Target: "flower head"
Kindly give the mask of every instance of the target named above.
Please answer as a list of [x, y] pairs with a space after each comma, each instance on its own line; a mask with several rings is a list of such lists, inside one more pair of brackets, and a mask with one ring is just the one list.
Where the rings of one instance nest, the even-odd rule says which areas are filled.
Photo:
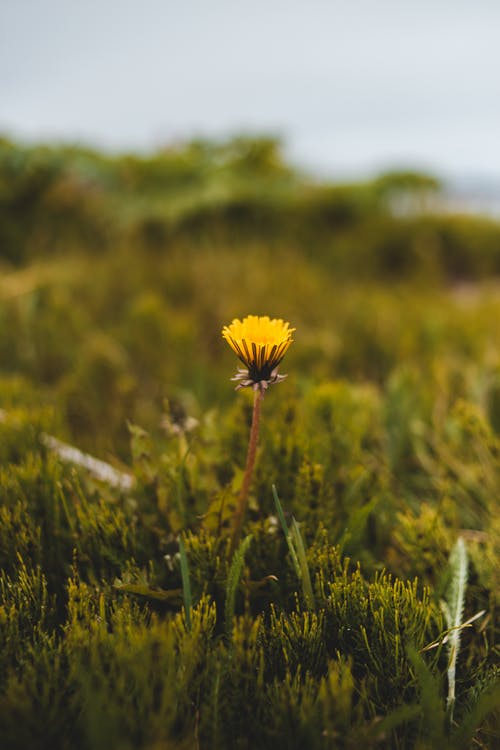
[[265, 391], [269, 385], [283, 380], [287, 375], [278, 375], [277, 368], [293, 340], [292, 335], [296, 328], [289, 328], [289, 323], [279, 319], [271, 319], [267, 316], [260, 316], [250, 315], [242, 320], [234, 319], [230, 325], [223, 328], [222, 335], [247, 369], [239, 369], [237, 373], [232, 379], [238, 382], [237, 389], [250, 385], [255, 390]]

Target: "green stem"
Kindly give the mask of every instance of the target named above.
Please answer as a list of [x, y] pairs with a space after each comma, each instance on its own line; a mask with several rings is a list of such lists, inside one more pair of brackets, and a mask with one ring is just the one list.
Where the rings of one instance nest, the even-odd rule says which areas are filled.
[[242, 526], [248, 502], [248, 496], [255, 462], [259, 431], [261, 404], [264, 395], [260, 388], [255, 391], [252, 420], [248, 448], [245, 472], [242, 485], [233, 519], [233, 526], [230, 551], [232, 555], [238, 544]]

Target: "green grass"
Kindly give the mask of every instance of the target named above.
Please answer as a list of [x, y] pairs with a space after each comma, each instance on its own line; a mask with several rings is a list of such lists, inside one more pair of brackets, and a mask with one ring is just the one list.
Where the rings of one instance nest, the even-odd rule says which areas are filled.
[[[239, 139], [225, 144], [197, 143], [148, 157], [110, 156], [74, 148], [23, 147], [3, 140], [0, 150], [0, 660], [0, 734], [3, 748], [134, 749], [335, 748], [495, 748], [498, 744], [498, 638], [500, 450], [500, 227], [487, 219], [414, 212], [402, 217], [392, 211], [399, 196], [421, 208], [440, 186], [431, 178], [403, 173], [356, 185], [318, 185], [285, 165], [275, 142]], [[252, 408], [251, 393], [235, 393], [229, 379], [238, 364], [220, 335], [223, 324], [250, 313], [284, 317], [298, 330], [281, 368], [290, 377], [265, 395], [257, 460], [240, 548], [230, 556], [231, 518], [243, 475]], [[56, 456], [45, 435], [72, 443], [134, 476], [129, 490], [110, 486]]]

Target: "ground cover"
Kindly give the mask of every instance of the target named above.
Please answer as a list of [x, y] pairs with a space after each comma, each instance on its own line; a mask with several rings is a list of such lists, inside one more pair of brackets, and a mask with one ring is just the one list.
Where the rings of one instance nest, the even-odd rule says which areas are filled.
[[[112, 157], [76, 149], [29, 149], [3, 141], [0, 174], [0, 537], [0, 733], [6, 748], [221, 748], [496, 747], [498, 742], [498, 579], [500, 467], [500, 228], [481, 218], [443, 216], [424, 209], [439, 186], [434, 180], [406, 174], [351, 186], [319, 185], [284, 165], [275, 142], [241, 140], [222, 145], [200, 143], [152, 157]], [[262, 403], [261, 435], [239, 549], [231, 555], [231, 522], [243, 475], [252, 410], [252, 393], [232, 390], [237, 360], [220, 334], [223, 326], [251, 312], [285, 318], [297, 331], [280, 369], [288, 379], [270, 387]], [[128, 488], [116, 488], [55, 454], [45, 436], [52, 435], [89, 452], [133, 478]]]

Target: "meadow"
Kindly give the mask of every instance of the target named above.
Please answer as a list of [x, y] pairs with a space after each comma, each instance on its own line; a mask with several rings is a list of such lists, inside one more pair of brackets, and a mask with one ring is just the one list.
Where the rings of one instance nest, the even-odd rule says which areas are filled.
[[[224, 143], [198, 141], [148, 155], [110, 155], [78, 147], [28, 146], [0, 139], [0, 747], [117, 750], [298, 748], [493, 749], [499, 746], [500, 695], [498, 631], [500, 518], [500, 224], [484, 217], [450, 214], [440, 210], [441, 182], [432, 176], [400, 171], [358, 184], [322, 184], [287, 165], [274, 139], [237, 138]], [[279, 370], [289, 376], [265, 394], [257, 455], [240, 544], [231, 550], [231, 526], [244, 471], [252, 412], [251, 389], [233, 390], [238, 360], [221, 336], [222, 326], [250, 314], [282, 318], [297, 330]], [[129, 480], [125, 486], [105, 482], [51, 450], [48, 434], [111, 464]]]

